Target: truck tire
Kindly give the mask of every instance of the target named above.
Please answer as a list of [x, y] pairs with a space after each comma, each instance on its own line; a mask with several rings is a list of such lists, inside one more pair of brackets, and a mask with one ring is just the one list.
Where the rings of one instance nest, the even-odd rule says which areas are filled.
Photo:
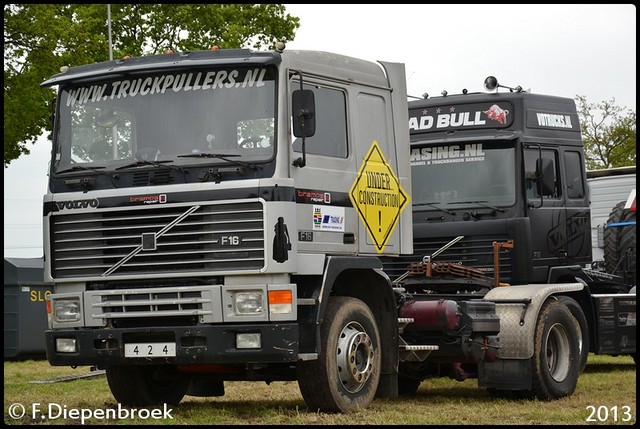
[[559, 296], [558, 300], [569, 309], [579, 325], [580, 330], [578, 339], [580, 352], [580, 357], [579, 374], [583, 373], [586, 367], [589, 353], [589, 330], [586, 318], [580, 306], [574, 299], [567, 296]]
[[381, 364], [381, 355], [379, 331], [372, 312], [364, 302], [356, 298], [337, 296], [329, 298], [326, 311], [320, 329], [322, 349], [317, 360], [300, 361], [297, 368], [299, 388], [308, 408], [314, 412], [318, 411], [331, 413], [340, 412], [347, 413], [368, 407], [373, 400], [380, 380]]
[[[628, 226], [620, 226], [606, 227], [603, 234], [604, 242], [604, 250], [605, 268], [607, 273], [614, 274], [618, 271], [626, 269], [627, 263], [632, 276], [635, 280], [636, 266], [636, 229], [634, 224]], [[635, 213], [624, 209], [625, 201], [620, 201], [611, 211], [608, 218], [607, 224], [623, 222], [635, 222]]]
[[541, 400], [552, 400], [571, 395], [575, 390], [579, 374], [580, 360], [580, 353], [578, 340], [579, 332], [579, 326], [567, 307], [555, 300], [549, 300], [543, 305], [537, 320], [534, 341], [534, 354], [532, 358], [532, 385], [531, 394]]
[[177, 405], [185, 395], [191, 382], [186, 379], [160, 378], [156, 377], [159, 366], [147, 365], [119, 365], [106, 367], [106, 375], [109, 387], [115, 399], [122, 405], [129, 406], [143, 407], [164, 404]]

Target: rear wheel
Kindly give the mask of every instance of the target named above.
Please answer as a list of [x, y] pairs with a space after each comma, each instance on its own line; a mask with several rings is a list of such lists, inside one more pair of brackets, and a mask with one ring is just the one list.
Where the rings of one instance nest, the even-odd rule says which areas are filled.
[[176, 378], [174, 374], [167, 372], [168, 367], [152, 365], [121, 365], [117, 366], [107, 366], [106, 371], [106, 376], [111, 391], [115, 399], [122, 405], [144, 407], [165, 404], [177, 405], [185, 395], [190, 384], [189, 380]]
[[571, 395], [575, 390], [579, 374], [580, 360], [580, 352], [578, 340], [579, 334], [579, 326], [567, 307], [555, 300], [549, 300], [543, 306], [538, 317], [535, 334], [534, 351], [532, 366], [532, 394], [540, 400], [551, 400]]
[[329, 297], [327, 308], [321, 328], [321, 350], [317, 360], [303, 361], [298, 364], [298, 382], [301, 393], [307, 405], [312, 411], [331, 412], [350, 412], [368, 407], [373, 400], [380, 380], [381, 362], [380, 340], [379, 333], [373, 314], [366, 304], [358, 299], [350, 297]]
[[578, 338], [580, 353], [580, 358], [579, 373], [581, 373], [585, 370], [587, 363], [589, 351], [589, 336], [587, 320], [581, 307], [574, 299], [567, 296], [559, 296], [558, 300], [569, 309], [579, 326], [579, 334]]

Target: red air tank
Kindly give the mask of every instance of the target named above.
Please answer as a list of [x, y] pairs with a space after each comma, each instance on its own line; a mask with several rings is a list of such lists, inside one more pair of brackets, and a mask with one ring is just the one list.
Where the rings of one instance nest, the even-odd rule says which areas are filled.
[[456, 301], [440, 299], [441, 300], [419, 301], [408, 301], [400, 308], [399, 315], [400, 318], [413, 318], [414, 322], [410, 325], [412, 329], [428, 331], [455, 331], [459, 329], [460, 315], [459, 308]]

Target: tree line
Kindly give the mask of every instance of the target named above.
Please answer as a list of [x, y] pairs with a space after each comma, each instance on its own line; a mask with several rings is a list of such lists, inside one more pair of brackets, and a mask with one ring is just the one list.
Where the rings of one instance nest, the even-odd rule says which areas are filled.
[[[168, 49], [183, 51], [206, 49], [216, 44], [222, 48], [237, 48], [270, 49], [278, 41], [292, 41], [300, 24], [299, 18], [290, 15], [283, 4], [114, 4], [5, 4], [4, 9], [4, 162], [5, 169], [13, 160], [30, 153], [29, 145], [45, 132], [51, 134], [52, 124], [50, 120], [55, 94], [53, 89], [39, 87], [41, 83], [58, 72], [62, 65], [72, 66], [104, 61], [110, 58], [109, 33], [111, 29], [111, 54], [116, 58], [161, 53]], [[636, 165], [636, 111], [616, 105], [615, 98], [591, 104], [582, 94], [575, 96], [585, 150], [585, 163], [588, 170]]]

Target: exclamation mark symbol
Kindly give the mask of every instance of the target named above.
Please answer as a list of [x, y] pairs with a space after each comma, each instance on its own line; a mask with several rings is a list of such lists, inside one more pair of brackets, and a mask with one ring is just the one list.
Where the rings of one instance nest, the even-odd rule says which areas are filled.
[[379, 209], [378, 213], [379, 227], [379, 232], [381, 232], [381, 212]]

